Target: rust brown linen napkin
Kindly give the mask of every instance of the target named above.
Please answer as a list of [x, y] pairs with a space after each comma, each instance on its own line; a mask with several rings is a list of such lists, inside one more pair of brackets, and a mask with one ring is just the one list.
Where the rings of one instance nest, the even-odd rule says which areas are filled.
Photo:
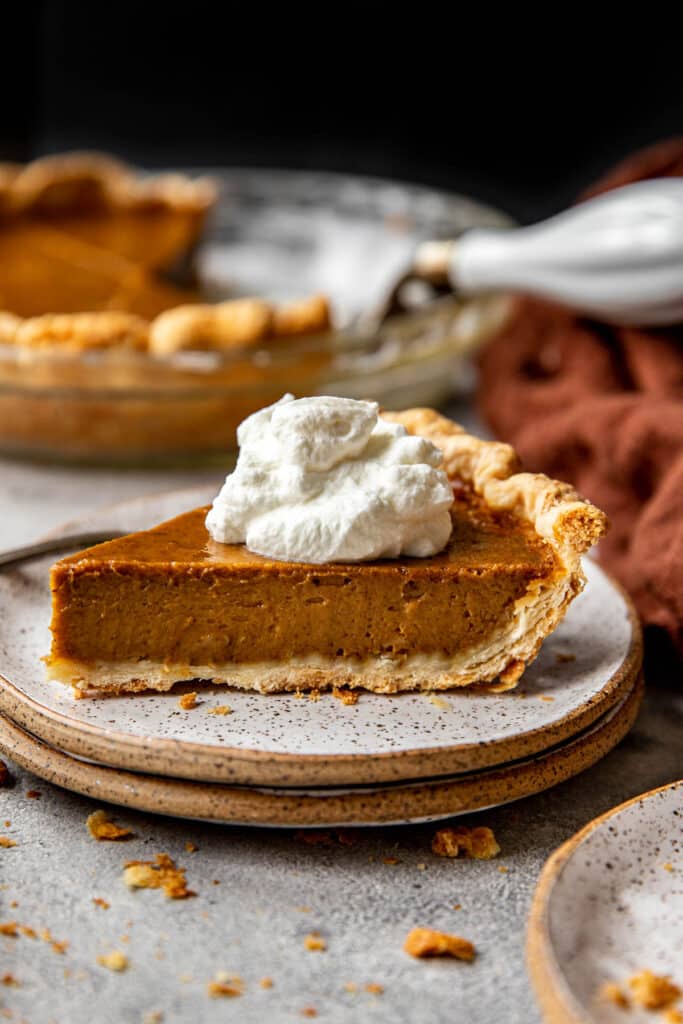
[[[683, 325], [658, 331], [615, 328], [576, 315], [566, 309], [531, 298], [519, 298], [509, 323], [481, 356], [478, 402], [484, 417], [498, 436], [514, 444], [528, 468], [566, 479], [609, 514], [613, 526], [600, 547], [600, 560], [629, 590], [646, 625], [666, 632], [679, 656], [683, 656]], [[586, 196], [640, 179], [661, 176], [683, 176], [683, 138], [660, 143], [627, 159], [593, 187]]]

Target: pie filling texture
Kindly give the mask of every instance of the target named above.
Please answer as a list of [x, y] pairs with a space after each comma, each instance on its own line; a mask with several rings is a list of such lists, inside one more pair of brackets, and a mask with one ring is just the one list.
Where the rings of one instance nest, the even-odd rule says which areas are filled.
[[605, 516], [567, 486], [540, 475], [519, 473], [516, 457], [508, 445], [480, 441], [429, 409], [386, 415], [434, 441], [444, 452], [444, 465], [454, 485], [453, 531], [447, 549], [434, 557], [323, 565], [277, 562], [255, 555], [243, 546], [215, 544], [204, 527], [205, 509], [196, 510], [149, 530], [93, 547], [57, 562], [52, 571], [53, 613], [49, 676], [83, 691], [168, 690], [175, 682], [196, 678], [266, 692], [347, 686], [382, 692], [443, 689], [496, 680], [502, 689], [514, 685], [585, 582], [579, 556], [605, 532]]

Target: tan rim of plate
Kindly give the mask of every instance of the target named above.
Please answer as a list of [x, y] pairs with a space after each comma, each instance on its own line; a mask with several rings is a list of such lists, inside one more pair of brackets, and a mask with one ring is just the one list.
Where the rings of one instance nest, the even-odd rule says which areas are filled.
[[567, 984], [553, 950], [549, 932], [548, 916], [550, 899], [554, 886], [572, 855], [580, 845], [589, 835], [615, 815], [632, 805], [671, 788], [674, 782], [637, 795], [594, 819], [556, 850], [545, 863], [534, 893], [527, 929], [527, 965], [534, 990], [546, 1024], [592, 1024], [592, 1019], [574, 998]]
[[630, 694], [598, 724], [563, 746], [532, 759], [488, 771], [446, 780], [387, 786], [374, 790], [321, 791], [261, 790], [143, 775], [85, 763], [48, 746], [0, 715], [0, 751], [27, 770], [52, 783], [90, 797], [148, 812], [223, 823], [289, 827], [327, 827], [339, 825], [376, 825], [436, 819], [499, 805], [545, 790], [591, 767], [615, 746], [629, 731], [639, 710], [644, 686], [640, 676]]
[[307, 786], [314, 777], [316, 786], [372, 784], [429, 778], [482, 770], [537, 755], [581, 733], [619, 703], [633, 686], [642, 666], [643, 651], [641, 626], [633, 604], [617, 582], [607, 577], [626, 603], [631, 629], [631, 642], [625, 659], [597, 695], [559, 721], [495, 743], [472, 743], [449, 747], [418, 749], [376, 754], [326, 755], [287, 754], [213, 746], [199, 743], [140, 737], [105, 730], [43, 706], [0, 674], [0, 712], [51, 746], [97, 763], [125, 770], [191, 780], [244, 785], [283, 786]]

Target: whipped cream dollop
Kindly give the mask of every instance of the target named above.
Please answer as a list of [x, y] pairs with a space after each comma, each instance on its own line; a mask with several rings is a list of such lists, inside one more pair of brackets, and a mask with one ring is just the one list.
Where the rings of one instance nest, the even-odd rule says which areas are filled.
[[246, 418], [238, 428], [239, 455], [235, 471], [229, 475], [206, 518], [206, 526], [213, 540], [223, 543], [245, 543], [251, 551], [278, 560], [314, 563], [361, 561], [405, 555], [425, 558], [443, 550], [450, 536], [453, 495], [438, 448], [425, 438], [409, 435], [403, 426], [381, 420], [376, 403], [333, 397], [313, 397], [296, 400], [287, 394], [279, 402]]

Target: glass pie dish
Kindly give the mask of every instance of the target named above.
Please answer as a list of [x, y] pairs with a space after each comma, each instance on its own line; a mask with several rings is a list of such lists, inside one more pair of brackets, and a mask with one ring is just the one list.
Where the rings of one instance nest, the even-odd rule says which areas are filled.
[[220, 187], [220, 200], [196, 259], [200, 284], [208, 302], [250, 294], [278, 301], [324, 292], [331, 300], [337, 329], [318, 336], [298, 337], [227, 352], [185, 351], [165, 356], [120, 349], [69, 353], [46, 349], [25, 350], [13, 345], [0, 346], [0, 452], [5, 455], [97, 464], [229, 464], [234, 455], [236, 426], [247, 414], [289, 392], [299, 395], [324, 393], [376, 400], [386, 407], [438, 405], [468, 379], [466, 357], [499, 327], [507, 311], [507, 299], [499, 294], [464, 300], [447, 295], [377, 324], [366, 314], [377, 308], [409, 261], [416, 245], [427, 238], [452, 237], [473, 226], [508, 226], [506, 216], [465, 198], [420, 187], [325, 173], [233, 169], [212, 173]]

